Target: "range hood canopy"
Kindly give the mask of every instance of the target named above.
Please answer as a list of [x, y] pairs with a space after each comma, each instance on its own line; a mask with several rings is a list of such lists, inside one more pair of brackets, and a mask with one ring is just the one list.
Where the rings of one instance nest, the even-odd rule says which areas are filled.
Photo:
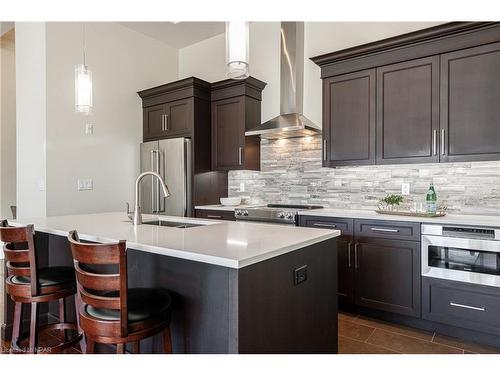
[[320, 134], [322, 130], [317, 125], [303, 115], [304, 65], [304, 22], [281, 22], [280, 65], [280, 115], [244, 133], [248, 136], [258, 135], [266, 139], [278, 139], [308, 136]]

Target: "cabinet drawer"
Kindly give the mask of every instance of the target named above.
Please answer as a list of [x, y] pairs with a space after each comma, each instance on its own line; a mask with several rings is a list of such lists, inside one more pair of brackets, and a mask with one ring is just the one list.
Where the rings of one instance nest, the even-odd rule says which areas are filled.
[[299, 225], [306, 227], [312, 227], [324, 229], [335, 229], [341, 231], [342, 235], [353, 236], [353, 230], [354, 220], [346, 218], [336, 218], [316, 216], [299, 216]]
[[197, 210], [199, 209], [195, 210], [195, 216], [198, 218], [212, 219], [221, 220], [229, 220], [234, 221], [235, 219], [234, 212], [232, 211], [210, 210]]
[[355, 234], [356, 238], [368, 237], [392, 239], [411, 241], [420, 241], [420, 223], [413, 223], [389, 221], [367, 220], [355, 220], [354, 222]]
[[423, 290], [422, 317], [425, 319], [494, 334], [500, 334], [500, 290], [497, 288], [445, 280], [422, 277], [422, 284]]

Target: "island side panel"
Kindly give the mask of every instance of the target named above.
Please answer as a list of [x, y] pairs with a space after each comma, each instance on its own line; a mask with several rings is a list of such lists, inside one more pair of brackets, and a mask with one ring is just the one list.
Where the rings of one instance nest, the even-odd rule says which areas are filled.
[[[261, 262], [239, 269], [239, 289], [238, 293], [239, 303], [239, 330], [238, 335], [239, 353], [337, 353], [337, 244], [334, 238]], [[294, 270], [307, 265], [307, 281], [294, 285]]]
[[[127, 252], [128, 256], [128, 280], [129, 288], [138, 287], [161, 287], [170, 291], [175, 301], [171, 327], [173, 349], [174, 353], [237, 353], [237, 345], [234, 341], [237, 336], [234, 328], [237, 324], [237, 310], [235, 296], [237, 296], [237, 270], [209, 264], [154, 254], [129, 248]], [[49, 235], [37, 232], [37, 247], [43, 253], [43, 264], [73, 266], [71, 251], [66, 236]], [[141, 353], [163, 353], [161, 334], [141, 342]], [[69, 320], [75, 321], [73, 297], [66, 302]], [[51, 303], [49, 318], [51, 322], [57, 321], [58, 305]], [[42, 316], [47, 317], [46, 311]]]
[[[230, 294], [230, 284], [235, 281], [236, 271], [225, 267], [144, 252], [128, 248], [129, 282], [129, 287], [161, 287], [170, 291], [174, 300], [174, 308], [171, 327], [173, 349], [175, 353], [228, 353], [235, 352], [234, 331], [231, 327], [235, 326], [237, 317], [234, 313], [235, 309], [234, 290]], [[141, 352], [162, 352], [161, 335], [141, 342]]]

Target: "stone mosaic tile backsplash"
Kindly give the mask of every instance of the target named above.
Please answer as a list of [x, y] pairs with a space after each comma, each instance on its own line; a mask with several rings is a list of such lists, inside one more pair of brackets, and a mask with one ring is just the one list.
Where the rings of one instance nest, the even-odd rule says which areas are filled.
[[[229, 197], [240, 196], [248, 204], [271, 203], [319, 204], [327, 207], [349, 209], [376, 209], [379, 200], [387, 194], [400, 194], [402, 182], [410, 183], [410, 195], [405, 198], [408, 205], [423, 203], [430, 182], [434, 182], [439, 204], [443, 202], [451, 213], [500, 215], [500, 161], [488, 162], [480, 162], [417, 164], [404, 164], [385, 166], [368, 166], [325, 168], [321, 167], [321, 136], [268, 141], [261, 140], [261, 171], [229, 171]], [[245, 192], [240, 192], [240, 183], [245, 183]]]

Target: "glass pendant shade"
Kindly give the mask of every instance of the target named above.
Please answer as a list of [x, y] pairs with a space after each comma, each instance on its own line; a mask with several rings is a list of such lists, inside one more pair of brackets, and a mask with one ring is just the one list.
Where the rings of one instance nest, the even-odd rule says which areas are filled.
[[91, 112], [93, 104], [92, 91], [92, 73], [89, 69], [87, 65], [81, 64], [77, 64], [75, 67], [75, 111], [81, 113], [89, 114]]
[[227, 65], [227, 74], [229, 78], [236, 79], [246, 79], [249, 75], [249, 22], [226, 22], [226, 43]]

